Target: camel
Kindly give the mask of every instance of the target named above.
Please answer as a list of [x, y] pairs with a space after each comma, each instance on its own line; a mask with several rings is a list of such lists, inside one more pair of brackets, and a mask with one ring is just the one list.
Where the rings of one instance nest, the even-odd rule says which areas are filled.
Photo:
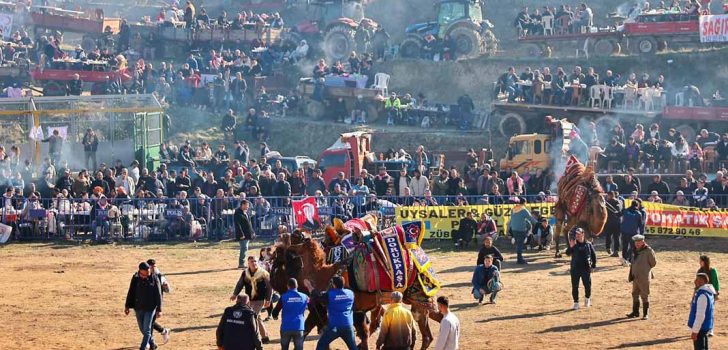
[[[292, 277], [296, 278], [301, 286], [305, 285], [303, 280], [308, 279], [316, 290], [326, 290], [329, 286], [331, 278], [345, 270], [349, 263], [329, 264], [325, 263], [325, 253], [320, 243], [310, 238], [303, 238], [299, 244], [284, 235], [281, 244], [277, 245], [272, 262], [271, 281], [275, 290], [279, 291], [285, 291], [285, 281]], [[354, 312], [354, 321], [357, 334], [361, 341], [359, 349], [368, 349], [368, 339], [378, 328], [384, 309], [382, 305], [387, 302], [389, 293], [385, 291], [373, 293], [354, 290], [355, 297]], [[436, 312], [432, 303], [424, 303], [420, 301], [423, 295], [418, 295], [419, 291], [414, 286], [407, 289], [404, 294], [404, 302], [411, 305], [414, 316], [422, 336], [422, 350], [426, 349], [431, 344], [433, 337], [428, 321], [429, 317], [438, 322], [443, 318], [440, 314]], [[306, 335], [315, 327], [321, 327], [326, 321], [326, 310], [319, 305], [311, 305], [309, 309], [310, 313], [306, 321]], [[300, 262], [291, 264], [290, 256], [294, 256]], [[301, 267], [294, 271], [286, 271], [291, 269], [291, 265]], [[366, 312], [371, 312], [371, 323], [366, 316]]]
[[[603, 189], [597, 180], [592, 165], [585, 167], [572, 155], [568, 160], [564, 175], [559, 179], [557, 192], [559, 196], [555, 206], [555, 213], [556, 223], [554, 231], [555, 248], [556, 250], [555, 257], [561, 257], [562, 255], [559, 249], [560, 237], [562, 232], [568, 233], [575, 227], [580, 227], [585, 230], [586, 237], [590, 240], [600, 235], [607, 221], [607, 212]], [[583, 200], [582, 206], [577, 205]]]

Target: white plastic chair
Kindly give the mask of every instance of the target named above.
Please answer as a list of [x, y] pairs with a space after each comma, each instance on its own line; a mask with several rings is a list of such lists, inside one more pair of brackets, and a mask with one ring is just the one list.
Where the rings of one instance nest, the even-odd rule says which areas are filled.
[[654, 93], [654, 89], [652, 88], [645, 88], [642, 92], [642, 93], [639, 100], [639, 106], [644, 108], [645, 111], [653, 110], [654, 108], [654, 103], [653, 99]]
[[678, 106], [684, 106], [684, 94], [683, 92], [679, 92], [675, 94], [675, 105]]
[[595, 106], [601, 107], [603, 102], [602, 93], [602, 85], [594, 85], [590, 87], [590, 91], [589, 92], [591, 108], [595, 108]]
[[636, 107], [637, 99], [637, 89], [636, 89], [632, 87], [625, 87], [624, 90], [624, 97], [622, 107], [627, 110], [627, 104], [629, 103], [631, 104], [633, 109]]
[[391, 76], [385, 73], [378, 73], [376, 74], [375, 75], [374, 83], [372, 86], [373, 89], [377, 89], [381, 91], [383, 96], [388, 96], [388, 84], [390, 77]]
[[611, 109], [612, 107], [612, 102], [614, 99], [614, 92], [612, 87], [605, 85], [601, 85], [602, 91], [602, 108], [607, 109]]
[[554, 16], [544, 16], [543, 15], [542, 20], [544, 35], [553, 35], [554, 33]]
[[576, 58], [579, 58], [580, 52], [582, 52], [585, 58], [588, 59], [589, 57], [588, 49], [589, 47], [589, 38], [587, 38], [586, 40], [585, 38], [584, 44], [582, 48], [577, 48], [576, 51]]

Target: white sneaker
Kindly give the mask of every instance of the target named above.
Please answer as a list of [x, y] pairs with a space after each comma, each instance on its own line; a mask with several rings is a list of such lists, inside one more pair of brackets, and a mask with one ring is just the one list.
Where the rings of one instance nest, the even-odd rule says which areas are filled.
[[578, 302], [575, 302], [573, 306], [573, 310], [579, 310], [580, 307]]
[[163, 344], [167, 344], [169, 342], [170, 336], [171, 331], [169, 329], [165, 328], [161, 334], [162, 334]]
[[587, 308], [589, 308], [591, 305], [591, 300], [590, 298], [586, 298], [584, 303], [584, 307]]

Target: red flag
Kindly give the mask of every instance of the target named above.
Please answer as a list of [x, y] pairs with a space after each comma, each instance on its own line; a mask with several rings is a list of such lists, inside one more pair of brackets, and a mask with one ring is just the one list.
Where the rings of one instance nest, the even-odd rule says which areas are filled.
[[321, 224], [318, 212], [317, 202], [314, 197], [308, 197], [304, 199], [292, 201], [292, 206], [296, 222], [298, 227], [314, 230], [320, 228]]

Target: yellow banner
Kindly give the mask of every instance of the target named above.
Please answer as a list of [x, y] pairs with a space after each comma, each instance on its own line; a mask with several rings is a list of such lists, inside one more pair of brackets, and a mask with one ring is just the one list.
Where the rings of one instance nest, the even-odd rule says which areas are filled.
[[[660, 204], [642, 201], [647, 213], [645, 234], [650, 235], [713, 237], [728, 237], [728, 209], [710, 210], [691, 207], [683, 207], [665, 204]], [[475, 220], [479, 221], [481, 215], [484, 211], [494, 219], [498, 227], [499, 236], [504, 234], [514, 205], [473, 205], [469, 206], [440, 206], [418, 207], [395, 207], [396, 224], [411, 221], [423, 221], [424, 239], [452, 239], [452, 231], [458, 230], [460, 219], [464, 218], [466, 212], [471, 211]], [[532, 212], [537, 212], [553, 221], [554, 208], [552, 203], [537, 203], [525, 205]], [[625, 207], [629, 206], [630, 201], [626, 200]]]
[[[481, 214], [485, 212], [493, 218], [497, 225], [499, 235], [503, 235], [510, 219], [512, 209], [515, 205], [472, 205], [468, 206], [440, 206], [418, 207], [399, 207], [395, 208], [396, 223], [401, 225], [403, 222], [414, 221], [422, 221], [424, 224], [424, 239], [452, 239], [452, 232], [458, 229], [460, 220], [469, 211], [473, 212], [473, 217], [476, 222], [480, 220]], [[532, 212], [537, 211], [541, 216], [549, 217], [553, 217], [553, 205], [550, 203], [538, 203], [534, 204], [527, 204], [526, 207]]]

